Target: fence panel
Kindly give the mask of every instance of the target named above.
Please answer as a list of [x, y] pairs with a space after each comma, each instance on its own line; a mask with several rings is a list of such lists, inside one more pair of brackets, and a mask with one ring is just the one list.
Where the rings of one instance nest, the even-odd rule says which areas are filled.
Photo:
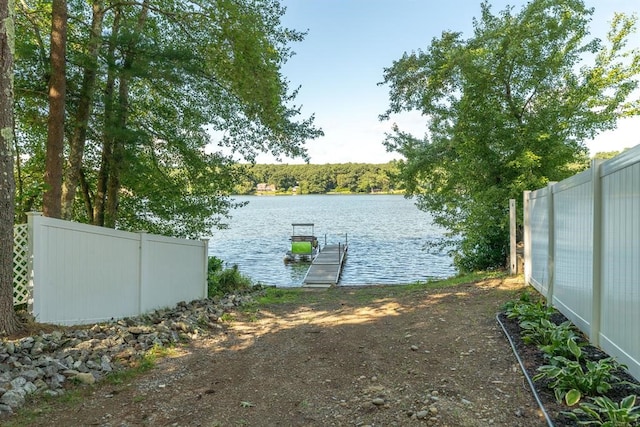
[[[524, 234], [531, 240], [525, 243], [525, 261], [531, 263], [524, 270], [532, 273], [526, 279], [590, 337], [591, 341], [628, 366], [631, 374], [640, 379], [640, 334], [636, 333], [640, 321], [640, 198], [640, 145], [608, 161], [593, 163], [590, 170], [548, 188], [531, 192], [528, 199]], [[552, 206], [550, 219], [548, 206]]]
[[[141, 311], [143, 312], [162, 307], [171, 306], [180, 301], [189, 301], [207, 296], [206, 279], [203, 266], [207, 265], [207, 255], [203, 247], [203, 242], [190, 240], [178, 239], [155, 235], [141, 234], [141, 244], [143, 259], [142, 269], [143, 279], [141, 283]], [[157, 286], [162, 283], [166, 284], [163, 286]]]
[[558, 307], [577, 327], [589, 334], [592, 314], [592, 288], [593, 212], [593, 195], [592, 174], [589, 170], [557, 184], [552, 187], [553, 197], [554, 254], [553, 295], [553, 305]]
[[45, 323], [68, 324], [92, 323], [118, 318], [137, 315], [140, 307], [139, 282], [139, 239], [136, 234], [38, 216], [32, 218], [33, 228], [33, 314], [37, 321]]
[[608, 352], [615, 355], [635, 371], [636, 377], [640, 377], [640, 335], [637, 330], [640, 321], [640, 151], [635, 150], [636, 156], [626, 156], [620, 161], [602, 165], [602, 197], [603, 201], [602, 212], [603, 221], [602, 230], [602, 281], [600, 341], [603, 348]]
[[547, 265], [549, 245], [549, 233], [548, 212], [549, 188], [544, 188], [529, 193], [530, 222], [531, 250], [531, 266], [528, 270], [530, 273], [530, 279], [531, 283], [541, 294], [546, 296], [548, 293], [548, 270]]
[[37, 216], [30, 216], [29, 221], [33, 259], [32, 263], [33, 315], [40, 322], [68, 325], [93, 323], [142, 314], [156, 308], [172, 306], [181, 301], [189, 301], [206, 297], [207, 242], [176, 239], [142, 233], [132, 233]]

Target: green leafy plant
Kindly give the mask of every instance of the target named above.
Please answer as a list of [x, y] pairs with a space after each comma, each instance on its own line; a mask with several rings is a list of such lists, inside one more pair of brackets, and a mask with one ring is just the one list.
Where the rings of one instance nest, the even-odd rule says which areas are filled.
[[224, 268], [222, 261], [214, 257], [210, 257], [208, 263], [208, 275], [207, 279], [208, 285], [208, 296], [222, 296], [237, 291], [244, 291], [250, 289], [253, 285], [251, 279], [240, 273], [237, 265], [234, 265], [230, 268]]
[[[533, 320], [527, 320], [520, 322], [520, 327], [522, 328], [521, 335], [523, 342], [527, 344], [543, 345], [549, 343], [551, 340], [551, 335], [558, 329], [558, 325], [556, 325], [546, 318], [541, 318]], [[563, 325], [562, 330], [566, 329]]]
[[555, 309], [546, 305], [543, 301], [533, 302], [529, 300], [528, 294], [523, 294], [519, 301], [515, 301], [505, 304], [503, 307], [505, 314], [509, 319], [517, 319], [519, 323], [530, 321], [537, 321], [540, 319], [550, 319], [551, 314], [555, 313]]
[[580, 340], [580, 336], [571, 323], [567, 321], [548, 331], [547, 335], [543, 338], [545, 339], [539, 343], [538, 348], [545, 353], [545, 357], [550, 358], [557, 356], [571, 357], [573, 354], [567, 344], [570, 340], [580, 347], [584, 346], [585, 342]]
[[584, 345], [578, 341], [580, 337], [571, 323], [572, 322], [566, 321], [558, 325], [545, 318], [541, 318], [536, 320], [527, 320], [520, 323], [522, 330], [521, 334], [523, 342], [527, 344], [534, 344], [549, 357], [560, 356], [571, 357], [573, 354], [567, 344], [568, 340], [571, 340], [579, 346]]
[[580, 403], [580, 407], [575, 409], [571, 412], [564, 412], [565, 415], [577, 422], [578, 425], [591, 425], [605, 427], [630, 427], [635, 425], [640, 419], [640, 406], [635, 405], [636, 399], [636, 395], [631, 395], [624, 398], [621, 402], [617, 403], [606, 397], [602, 396], [595, 397], [591, 399], [592, 403], [586, 402]]
[[551, 364], [538, 367], [539, 373], [532, 378], [536, 381], [545, 378], [550, 379], [549, 388], [553, 389], [557, 402], [565, 401], [568, 406], [572, 406], [578, 403], [583, 395], [605, 395], [611, 388], [613, 383], [622, 381], [615, 374], [616, 370], [625, 367], [610, 357], [597, 361], [588, 360], [582, 363], [582, 352], [580, 348], [572, 339], [567, 339], [567, 346], [574, 358], [574, 361], [563, 356], [555, 356], [551, 358]]

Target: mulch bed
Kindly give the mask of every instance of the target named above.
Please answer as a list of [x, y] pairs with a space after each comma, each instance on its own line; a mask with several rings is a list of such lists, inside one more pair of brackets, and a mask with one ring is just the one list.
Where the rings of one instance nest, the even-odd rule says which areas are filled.
[[[504, 313], [500, 313], [498, 317], [511, 339], [529, 377], [533, 378], [538, 372], [538, 367], [549, 364], [544, 353], [537, 346], [524, 343], [521, 338], [521, 329], [516, 319], [508, 319]], [[569, 407], [563, 402], [557, 402], [553, 390], [548, 387], [550, 380], [544, 378], [533, 382], [540, 401], [554, 426], [558, 427], [575, 426], [577, 422], [563, 413], [579, 406]], [[619, 370], [614, 373], [622, 380], [631, 384], [613, 384], [611, 389], [605, 396], [616, 402], [620, 402], [624, 398], [633, 394], [640, 395], [640, 383], [625, 370]], [[597, 361], [609, 357], [608, 354], [596, 347], [588, 344], [581, 348], [583, 354], [587, 360]], [[551, 321], [557, 325], [568, 320], [559, 312], [552, 315]], [[582, 401], [589, 400], [584, 396]], [[633, 426], [640, 426], [639, 422]], [[636, 405], [640, 404], [637, 400]]]

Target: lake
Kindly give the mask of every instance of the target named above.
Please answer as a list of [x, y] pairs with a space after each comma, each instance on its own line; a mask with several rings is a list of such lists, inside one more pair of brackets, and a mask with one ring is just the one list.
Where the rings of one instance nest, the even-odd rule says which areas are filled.
[[343, 242], [346, 234], [349, 246], [348, 254], [340, 282], [345, 285], [400, 284], [454, 276], [456, 272], [450, 256], [435, 249], [426, 249], [425, 245], [442, 237], [442, 231], [433, 225], [429, 214], [417, 209], [413, 201], [398, 195], [302, 195], [298, 196], [235, 196], [235, 201], [249, 201], [248, 205], [233, 211], [228, 230], [214, 230], [209, 245], [209, 254], [225, 261], [228, 268], [235, 263], [244, 275], [248, 276], [255, 282], [282, 287], [300, 287], [309, 264], [286, 265], [282, 260], [290, 246], [291, 224], [297, 222], [315, 223], [315, 233], [321, 245], [327, 243]]

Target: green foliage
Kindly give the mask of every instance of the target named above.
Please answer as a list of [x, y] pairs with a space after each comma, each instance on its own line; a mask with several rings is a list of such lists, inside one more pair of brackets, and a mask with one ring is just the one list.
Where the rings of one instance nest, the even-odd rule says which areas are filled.
[[[83, 131], [79, 177], [71, 216], [77, 221], [176, 236], [197, 237], [211, 232], [235, 205], [227, 198], [240, 179], [234, 158], [254, 159], [261, 151], [306, 159], [305, 142], [323, 135], [314, 125], [314, 117], [302, 117], [300, 107], [293, 104], [296, 94], [280, 70], [292, 54], [290, 44], [303, 40], [304, 33], [284, 27], [280, 21], [285, 11], [278, 0], [223, 0], [196, 4], [179, 0], [109, 4], [72, 0], [68, 1], [67, 84], [65, 138], [70, 143]], [[17, 159], [23, 162], [15, 173], [18, 185], [17, 213], [42, 209], [43, 143], [46, 139], [47, 91], [50, 47], [47, 35], [51, 28], [51, 2], [36, 0], [16, 3], [16, 60], [15, 64]], [[70, 150], [63, 154], [70, 161]]]
[[222, 261], [214, 257], [210, 257], [208, 263], [208, 276], [207, 280], [208, 286], [208, 297], [219, 296], [223, 296], [227, 294], [239, 291], [245, 291], [251, 288], [253, 284], [250, 278], [241, 274], [236, 264], [229, 268], [224, 268]]
[[620, 152], [622, 151], [608, 151], [606, 152], [598, 152], [592, 157], [595, 159], [608, 160], [613, 158], [622, 153]]
[[571, 357], [572, 353], [571, 348], [566, 344], [570, 341], [579, 346], [584, 346], [585, 342], [580, 340], [580, 336], [576, 331], [573, 325], [568, 320], [559, 325], [554, 325], [555, 327], [548, 330], [546, 336], [539, 340], [538, 344], [538, 348], [545, 353], [545, 356], [551, 358], [558, 356]]
[[257, 297], [256, 300], [257, 303], [263, 305], [267, 305], [285, 303], [297, 302], [300, 294], [302, 292], [301, 289], [297, 288], [286, 289], [273, 287], [268, 287], [270, 288], [266, 288], [264, 294]]
[[552, 307], [548, 307], [542, 300], [535, 302], [531, 301], [531, 296], [527, 293], [523, 293], [518, 301], [511, 301], [503, 305], [503, 310], [508, 318], [517, 320], [521, 328], [521, 336], [524, 343], [527, 344], [537, 345], [539, 349], [543, 351], [547, 357], [561, 356], [568, 357], [572, 356], [571, 348], [567, 346], [567, 342], [577, 343], [580, 337], [571, 323], [572, 322], [566, 321], [558, 325], [550, 321], [550, 316], [556, 311]]
[[571, 354], [567, 350], [566, 344], [568, 340], [576, 341], [579, 336], [572, 327], [571, 322], [567, 321], [557, 325], [546, 319], [542, 318], [537, 320], [528, 320], [520, 323], [522, 330], [521, 334], [523, 342], [536, 345], [547, 354], [552, 355], [556, 354], [569, 356]]
[[107, 375], [107, 379], [110, 383], [115, 385], [122, 384], [129, 381], [137, 376], [150, 370], [156, 366], [158, 359], [166, 357], [170, 355], [174, 349], [170, 347], [164, 347], [159, 345], [155, 345], [150, 349], [128, 369], [115, 371]]
[[636, 399], [636, 395], [631, 395], [624, 398], [621, 402], [617, 403], [606, 397], [602, 396], [591, 398], [591, 402], [581, 402], [579, 407], [570, 412], [563, 413], [575, 421], [578, 425], [588, 425], [604, 427], [631, 427], [636, 425], [640, 420], [640, 406], [635, 405]]
[[523, 293], [518, 301], [511, 301], [503, 305], [503, 309], [507, 317], [511, 319], [517, 319], [520, 324], [523, 322], [536, 322], [542, 320], [548, 320], [555, 311], [555, 308], [547, 306], [543, 300], [536, 302], [531, 301], [530, 293]]
[[567, 339], [567, 346], [573, 355], [572, 359], [562, 356], [555, 356], [551, 358], [551, 364], [538, 367], [539, 373], [533, 377], [534, 381], [546, 378], [550, 380], [549, 388], [553, 389], [556, 398], [559, 403], [564, 399], [567, 405], [572, 406], [578, 403], [583, 395], [594, 396], [605, 394], [611, 389], [613, 383], [621, 381], [614, 373], [623, 366], [610, 357], [597, 361], [587, 360], [582, 364], [582, 352], [577, 344], [571, 339]]
[[395, 127], [385, 142], [388, 149], [401, 154], [405, 160], [398, 162], [399, 171], [395, 179], [403, 183], [408, 194], [417, 196], [420, 208], [432, 212], [435, 223], [449, 230], [447, 242], [456, 250], [455, 263], [461, 271], [485, 270], [505, 266], [508, 243], [508, 199], [515, 199], [522, 209], [522, 191], [543, 187], [549, 182], [566, 178], [587, 167], [587, 152], [584, 142], [602, 131], [615, 128], [618, 117], [640, 114], [640, 100], [632, 97], [640, 70], [640, 52], [625, 52], [625, 42], [634, 34], [636, 18], [618, 15], [613, 20], [607, 43], [588, 39], [592, 11], [579, 0], [532, 0], [516, 13], [511, 6], [495, 15], [486, 1], [481, 4], [481, 17], [474, 20], [474, 34], [465, 40], [459, 32], [444, 32], [423, 50], [405, 54], [384, 71], [384, 83], [390, 88], [390, 107], [380, 119], [388, 119], [392, 114], [416, 110], [428, 119], [426, 137], [418, 138]]

